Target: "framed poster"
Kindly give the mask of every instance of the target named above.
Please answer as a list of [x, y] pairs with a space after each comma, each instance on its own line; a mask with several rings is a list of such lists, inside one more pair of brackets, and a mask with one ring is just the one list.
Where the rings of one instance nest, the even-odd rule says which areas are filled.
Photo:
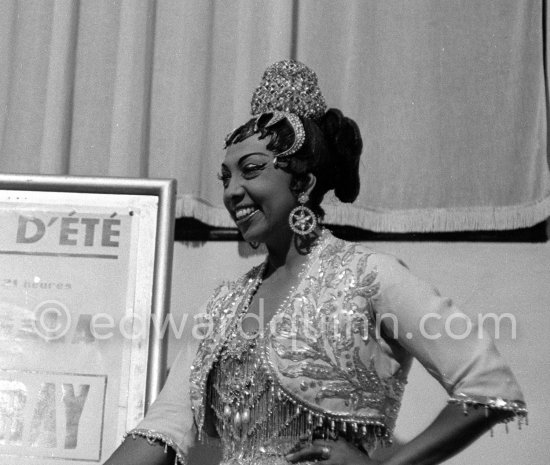
[[166, 349], [161, 327], [169, 304], [176, 181], [112, 178], [0, 175], [0, 462], [4, 464], [101, 464], [119, 444], [124, 433], [137, 423], [162, 386], [166, 365]]

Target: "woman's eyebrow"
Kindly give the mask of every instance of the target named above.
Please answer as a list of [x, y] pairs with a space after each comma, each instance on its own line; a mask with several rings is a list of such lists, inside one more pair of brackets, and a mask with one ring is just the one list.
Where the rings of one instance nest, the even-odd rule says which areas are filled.
[[251, 153], [243, 155], [243, 156], [239, 158], [238, 163], [239, 164], [240, 164], [247, 158], [254, 155], [259, 155], [264, 157], [268, 157], [270, 156], [266, 154], [261, 152], [251, 152]]

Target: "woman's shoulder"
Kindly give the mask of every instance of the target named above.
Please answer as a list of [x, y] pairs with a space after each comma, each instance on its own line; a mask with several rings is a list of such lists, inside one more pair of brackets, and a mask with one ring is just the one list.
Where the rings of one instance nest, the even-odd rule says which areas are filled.
[[409, 269], [405, 262], [393, 254], [377, 250], [368, 244], [343, 240], [332, 236], [320, 256], [319, 270], [323, 271], [322, 275], [327, 279], [340, 276], [344, 270], [354, 276], [354, 282], [372, 297], [384, 293], [389, 289], [400, 287], [405, 284], [414, 286], [419, 284], [419, 280]]
[[333, 256], [332, 262], [340, 266], [355, 263], [357, 264], [359, 271], [380, 271], [389, 272], [396, 269], [408, 269], [407, 265], [398, 257], [389, 253], [380, 251], [364, 243], [345, 240], [338, 238], [331, 234], [330, 238], [325, 249], [321, 255], [326, 259]]

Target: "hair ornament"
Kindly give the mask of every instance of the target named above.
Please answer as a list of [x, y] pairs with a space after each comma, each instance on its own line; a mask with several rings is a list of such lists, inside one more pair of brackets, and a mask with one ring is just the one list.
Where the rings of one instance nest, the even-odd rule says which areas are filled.
[[299, 117], [293, 113], [278, 111], [272, 111], [274, 112], [265, 113], [257, 116], [255, 127], [255, 132], [258, 132], [258, 123], [261, 119], [270, 118], [263, 126], [267, 128], [271, 127], [284, 120], [286, 120], [290, 125], [294, 133], [294, 140], [291, 147], [277, 154], [277, 159], [285, 158], [294, 154], [302, 147], [305, 141], [305, 132], [304, 127]]
[[322, 117], [328, 109], [318, 84], [316, 73], [302, 63], [294, 60], [284, 60], [275, 63], [268, 67], [264, 73], [260, 84], [254, 91], [251, 104], [251, 115], [257, 115], [277, 111], [292, 113], [300, 117], [317, 120]]

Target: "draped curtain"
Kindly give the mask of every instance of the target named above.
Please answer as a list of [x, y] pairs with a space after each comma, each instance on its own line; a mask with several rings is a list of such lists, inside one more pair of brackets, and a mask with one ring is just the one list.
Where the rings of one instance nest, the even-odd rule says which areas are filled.
[[224, 134], [248, 119], [250, 97], [266, 66], [279, 59], [296, 58], [316, 70], [328, 104], [356, 120], [363, 134], [364, 151], [361, 163], [362, 190], [356, 203], [341, 205], [329, 194], [324, 205], [328, 223], [352, 225], [377, 231], [450, 231], [528, 227], [550, 216], [550, 184], [547, 143], [546, 3], [541, 0], [276, 0], [3, 0], [0, 4], [0, 172], [19, 173], [176, 178], [178, 182], [178, 216], [191, 216], [214, 226], [233, 226], [221, 203], [221, 187], [216, 177], [223, 154]]

